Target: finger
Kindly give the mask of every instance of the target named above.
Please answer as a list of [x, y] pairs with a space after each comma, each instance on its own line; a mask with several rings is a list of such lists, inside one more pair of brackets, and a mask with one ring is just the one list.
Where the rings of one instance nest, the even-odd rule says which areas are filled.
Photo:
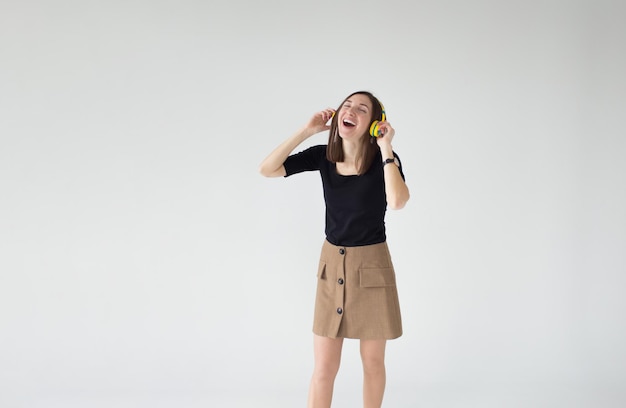
[[380, 136], [381, 137], [388, 135], [388, 137], [393, 137], [394, 131], [394, 130], [388, 122], [381, 122], [379, 126]]
[[380, 127], [382, 129], [384, 129], [384, 132], [387, 133], [392, 130], [393, 130], [393, 128], [389, 123], [389, 122], [384, 121], [386, 122], [381, 122]]

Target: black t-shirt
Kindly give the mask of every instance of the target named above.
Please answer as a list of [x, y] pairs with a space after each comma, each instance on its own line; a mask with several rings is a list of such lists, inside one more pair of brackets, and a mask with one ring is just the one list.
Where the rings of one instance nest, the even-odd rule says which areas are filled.
[[[317, 145], [292, 155], [287, 158], [284, 164], [286, 172], [286, 177], [302, 172], [320, 170], [326, 206], [326, 226], [325, 231], [327, 240], [334, 245], [347, 246], [360, 246], [380, 243], [386, 240], [384, 219], [387, 205], [385, 192], [384, 173], [380, 153], [376, 156], [370, 168], [363, 175], [351, 175], [345, 176], [337, 173], [335, 164], [326, 159], [326, 145]], [[404, 175], [400, 164], [400, 172], [404, 180]], [[399, 159], [394, 151], [394, 157]]]

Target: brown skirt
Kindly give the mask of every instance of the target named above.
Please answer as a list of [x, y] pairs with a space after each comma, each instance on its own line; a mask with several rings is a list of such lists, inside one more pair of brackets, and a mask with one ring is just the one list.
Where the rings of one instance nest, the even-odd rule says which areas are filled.
[[386, 242], [366, 246], [352, 247], [336, 246], [325, 240], [322, 248], [317, 278], [317, 287], [313, 331], [317, 335], [334, 338], [379, 339], [393, 339], [402, 336], [402, 324], [396, 285], [395, 273]]

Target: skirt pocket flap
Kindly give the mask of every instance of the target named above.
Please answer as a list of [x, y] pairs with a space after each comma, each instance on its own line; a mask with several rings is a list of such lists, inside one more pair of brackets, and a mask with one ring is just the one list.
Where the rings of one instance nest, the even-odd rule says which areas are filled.
[[360, 280], [360, 287], [381, 287], [394, 286], [396, 285], [394, 268], [390, 267], [385, 268], [362, 268], [359, 270]]
[[318, 269], [317, 277], [320, 279], [326, 279], [326, 263], [322, 261], [320, 261]]

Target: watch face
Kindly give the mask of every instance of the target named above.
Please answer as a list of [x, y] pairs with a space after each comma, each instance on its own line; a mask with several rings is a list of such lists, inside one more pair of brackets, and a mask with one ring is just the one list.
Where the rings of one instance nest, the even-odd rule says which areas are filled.
[[397, 166], [399, 167], [399, 160], [395, 157], [393, 158], [388, 158], [384, 160], [383, 166], [387, 165], [388, 164], [393, 163]]

